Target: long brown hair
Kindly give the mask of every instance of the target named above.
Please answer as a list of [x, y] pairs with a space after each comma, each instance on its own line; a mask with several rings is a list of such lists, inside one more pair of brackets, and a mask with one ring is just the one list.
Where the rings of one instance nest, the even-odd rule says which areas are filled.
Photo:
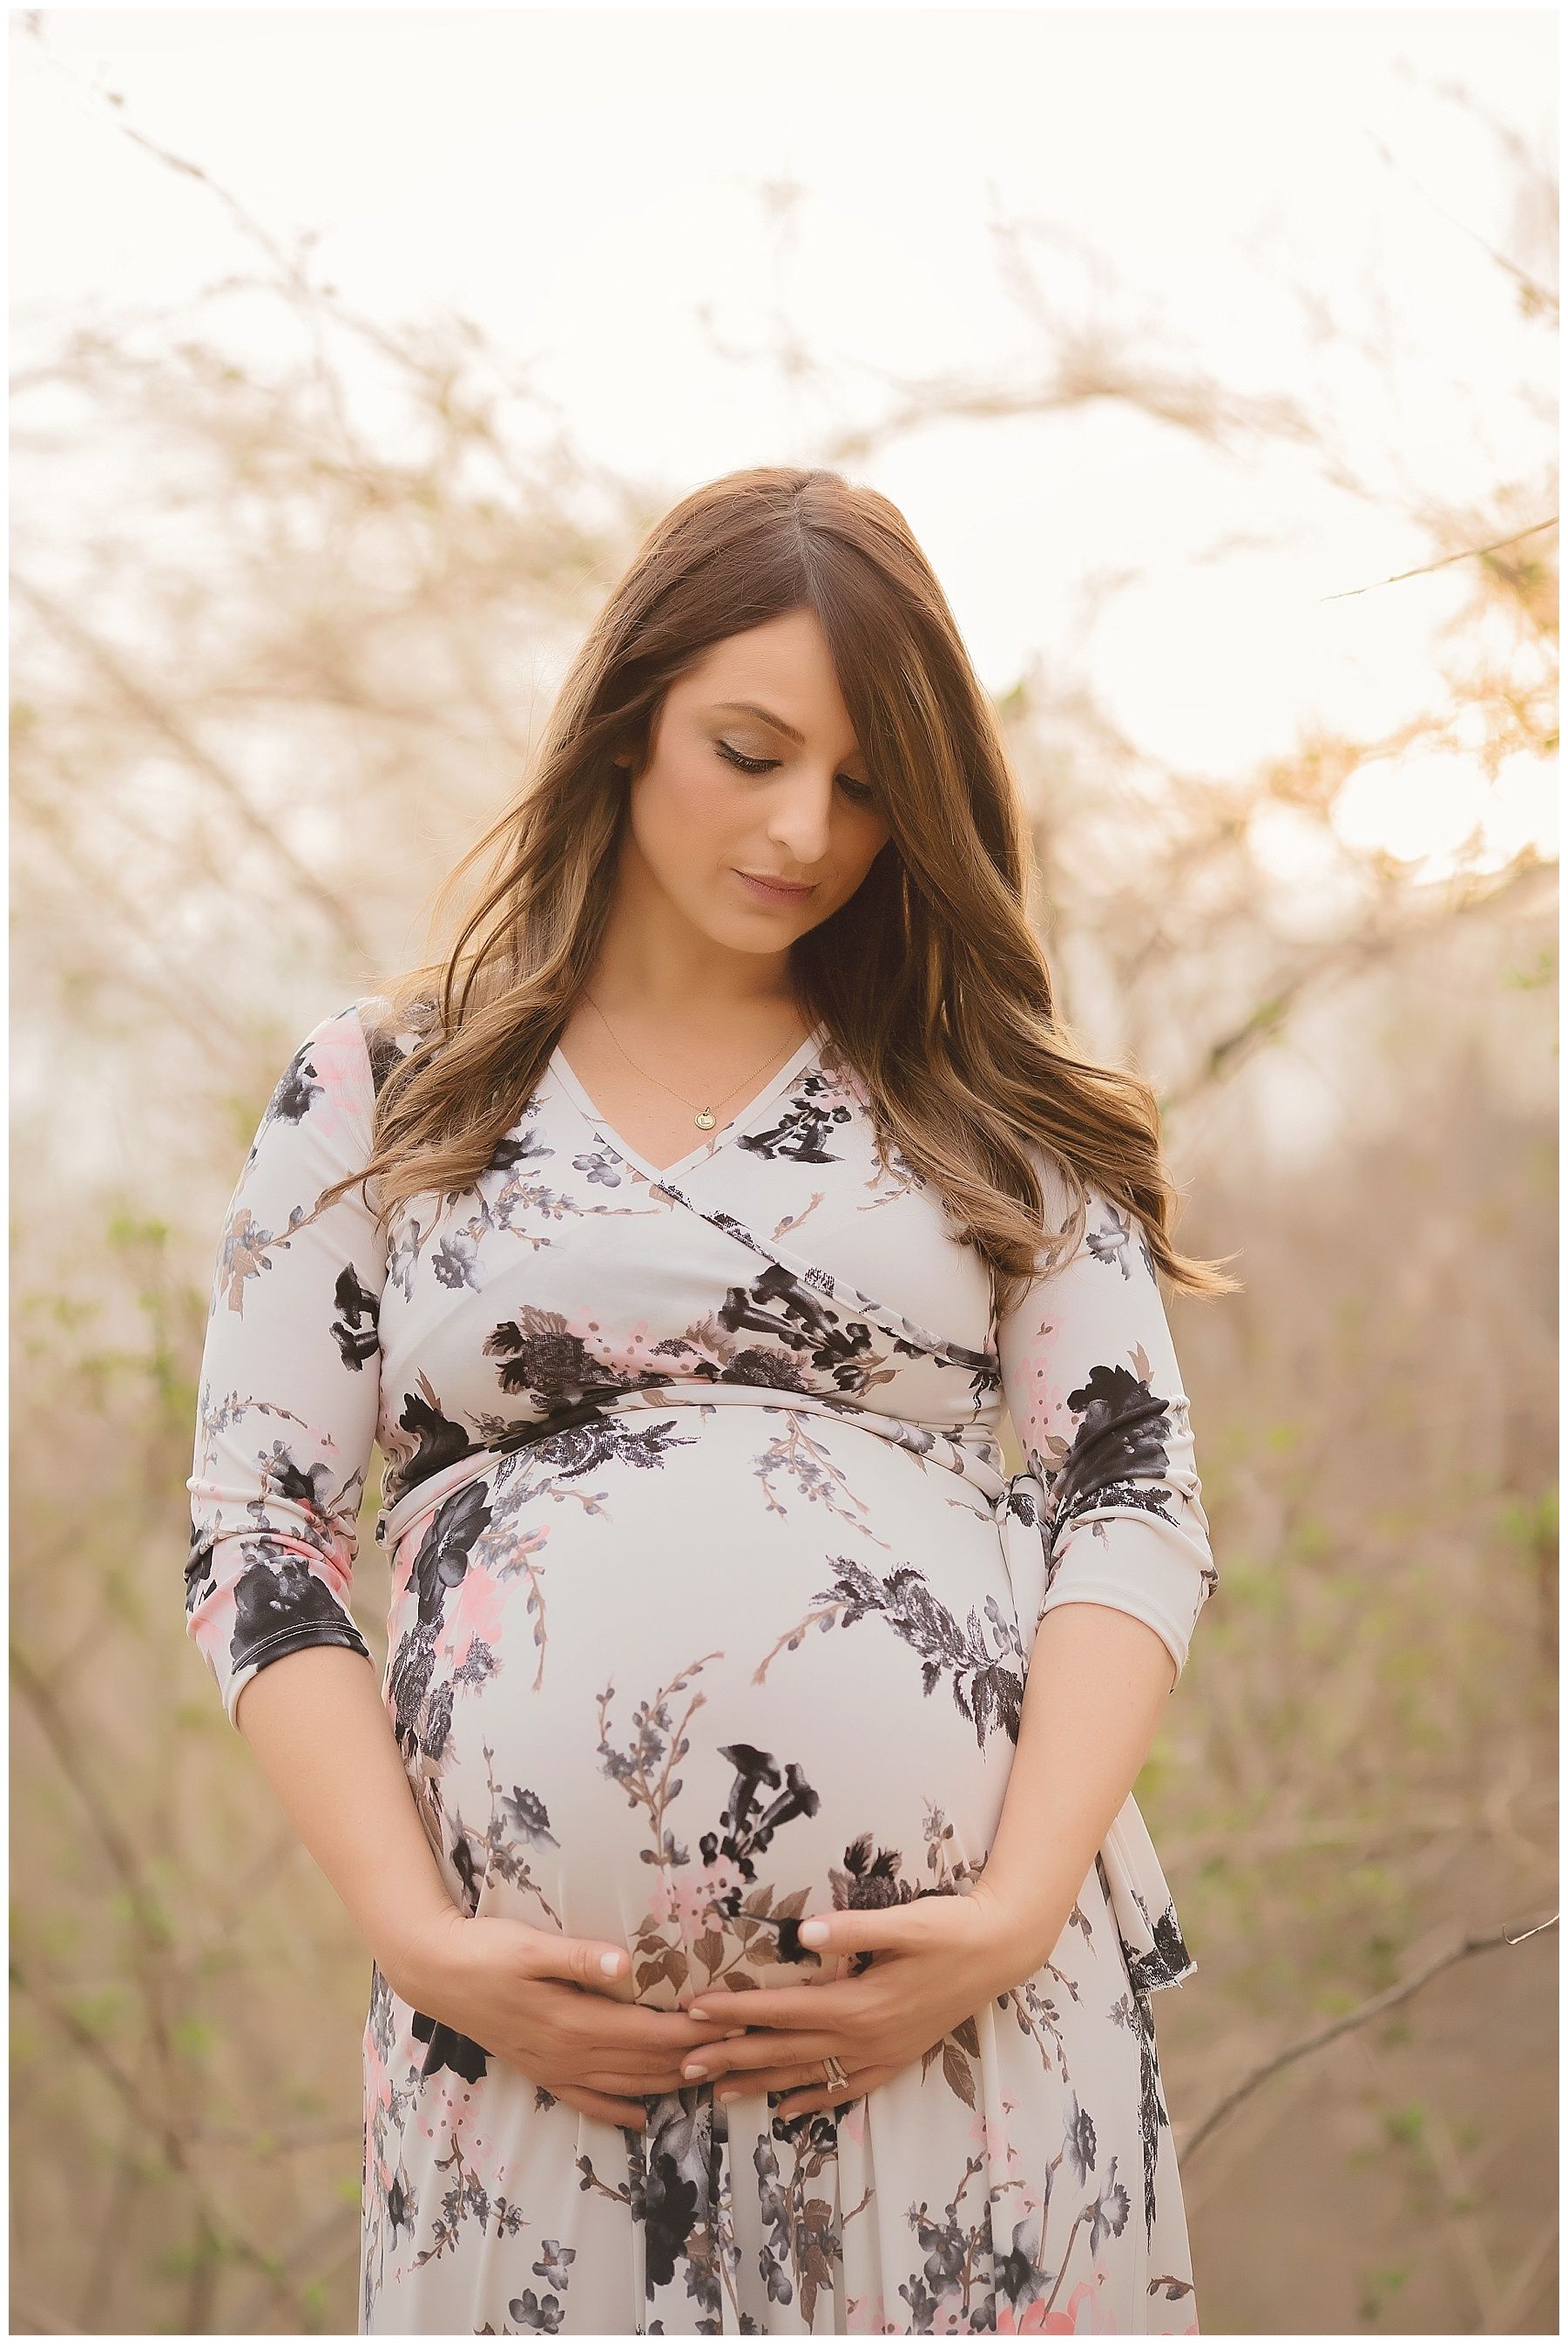
[[[1081, 1232], [1086, 1182], [1140, 1219], [1159, 1268], [1180, 1288], [1211, 1296], [1238, 1289], [1219, 1266], [1179, 1255], [1169, 1238], [1177, 1197], [1161, 1158], [1157, 1097], [1142, 1076], [1093, 1062], [1057, 1015], [1046, 955], [1027, 912], [1032, 854], [1023, 805], [999, 728], [938, 581], [900, 510], [882, 495], [830, 470], [760, 466], [726, 475], [686, 495], [649, 531], [568, 669], [524, 792], [459, 860], [439, 892], [437, 916], [470, 866], [493, 850], [491, 867], [450, 954], [389, 982], [390, 1023], [419, 1036], [403, 1056], [388, 1051], [367, 1167], [322, 1195], [375, 1177], [378, 1217], [417, 1193], [455, 1197], [477, 1182], [524, 1107], [591, 972], [612, 899], [629, 778], [618, 755], [642, 769], [662, 694], [714, 642], [805, 606], [815, 611], [892, 833], [852, 898], [795, 943], [790, 959], [799, 1002], [859, 1076], [885, 1152], [895, 1146], [948, 1201], [956, 1234], [990, 1264], [998, 1311]], [[1070, 1224], [1052, 1226], [1027, 1142], [1047, 1148], [1064, 1174]]]

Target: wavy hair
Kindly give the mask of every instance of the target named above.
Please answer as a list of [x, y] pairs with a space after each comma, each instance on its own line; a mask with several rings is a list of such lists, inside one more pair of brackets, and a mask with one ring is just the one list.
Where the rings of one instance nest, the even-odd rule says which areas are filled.
[[[885, 1155], [896, 1148], [947, 1200], [956, 1236], [987, 1260], [1000, 1313], [1040, 1267], [1079, 1241], [1088, 1184], [1141, 1222], [1157, 1267], [1178, 1287], [1207, 1296], [1239, 1290], [1220, 1266], [1179, 1255], [1170, 1238], [1178, 1197], [1162, 1158], [1157, 1098], [1142, 1076], [1093, 1061], [1057, 1012], [1047, 957], [1027, 910], [1034, 862], [1027, 817], [998, 724], [936, 577], [897, 507], [827, 468], [757, 467], [707, 482], [675, 504], [648, 531], [568, 670], [523, 792], [456, 864], [438, 892], [436, 920], [474, 864], [491, 858], [451, 952], [388, 982], [389, 1023], [412, 1046], [386, 1051], [368, 1165], [322, 1196], [375, 1178], [377, 1219], [417, 1193], [453, 1197], [474, 1185], [524, 1109], [592, 969], [612, 902], [629, 778], [618, 755], [642, 770], [662, 695], [716, 642], [806, 606], [815, 613], [892, 832], [853, 897], [793, 944], [790, 965], [799, 1005], [859, 1078]], [[1030, 1144], [1060, 1165], [1070, 1210], [1066, 1227], [1051, 1227]]]

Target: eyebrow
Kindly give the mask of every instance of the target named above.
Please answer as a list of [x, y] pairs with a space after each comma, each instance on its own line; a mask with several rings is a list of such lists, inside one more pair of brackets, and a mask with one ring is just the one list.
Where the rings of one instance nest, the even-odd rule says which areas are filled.
[[[805, 735], [778, 714], [757, 703], [745, 701], [730, 701], [715, 704], [718, 708], [747, 713], [764, 722], [799, 745], [805, 745]], [[857, 748], [850, 754], [860, 753]]]

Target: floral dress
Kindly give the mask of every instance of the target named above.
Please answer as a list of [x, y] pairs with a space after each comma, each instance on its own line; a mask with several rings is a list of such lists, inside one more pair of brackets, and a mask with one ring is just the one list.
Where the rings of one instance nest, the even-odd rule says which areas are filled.
[[[628, 1946], [632, 1974], [604, 1991], [669, 2010], [708, 1985], [794, 1985], [862, 1967], [869, 1956], [819, 1956], [797, 1935], [809, 1912], [964, 1894], [982, 1872], [1007, 1789], [1035, 1626], [1056, 1605], [1087, 1600], [1134, 1614], [1162, 1637], [1178, 1674], [1215, 1575], [1183, 1391], [1150, 1252], [1139, 1224], [1093, 1190], [1082, 1239], [998, 1322], [981, 1258], [954, 1238], [942, 1198], [896, 1149], [885, 1160], [859, 1079], [819, 1026], [750, 1106], [661, 1172], [609, 1127], [558, 1049], [472, 1189], [404, 1200], [382, 1231], [358, 1187], [317, 1209], [319, 1192], [367, 1160], [375, 1093], [415, 1037], [372, 995], [323, 1017], [283, 1070], [238, 1177], [221, 1233], [199, 1384], [186, 1618], [228, 1711], [256, 1670], [316, 1642], [368, 1652], [349, 1604], [358, 1521], [374, 1446], [384, 1462], [376, 1533], [391, 1567], [385, 1705], [417, 1809], [456, 1905]], [[1101, 1845], [1050, 1957], [891, 2079], [839, 2110], [781, 2117], [775, 2091], [717, 2102], [710, 2082], [648, 2096], [646, 2132], [582, 2115], [371, 1975], [366, 2027], [359, 2331], [499, 2334], [903, 2334], [1198, 2331], [1189, 2242], [1151, 2003], [1194, 1970], [1151, 1838], [1130, 1795]], [[1066, 1183], [1038, 1157], [1052, 1225], [1066, 1222]], [[1025, 1468], [1007, 1476], [998, 1423], [1008, 1410]]]

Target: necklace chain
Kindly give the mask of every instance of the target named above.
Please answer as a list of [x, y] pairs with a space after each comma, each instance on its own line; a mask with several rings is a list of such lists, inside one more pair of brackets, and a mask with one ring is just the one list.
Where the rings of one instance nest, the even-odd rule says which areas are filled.
[[704, 1131], [714, 1129], [717, 1120], [716, 1109], [785, 1053], [777, 1049], [748, 1076], [743, 1077], [728, 1091], [710, 1104], [699, 1106], [639, 1066], [624, 1049], [604, 1013], [585, 988], [585, 996], [599, 1016], [615, 1046], [633, 1069], [693, 1109], [695, 1126]]

